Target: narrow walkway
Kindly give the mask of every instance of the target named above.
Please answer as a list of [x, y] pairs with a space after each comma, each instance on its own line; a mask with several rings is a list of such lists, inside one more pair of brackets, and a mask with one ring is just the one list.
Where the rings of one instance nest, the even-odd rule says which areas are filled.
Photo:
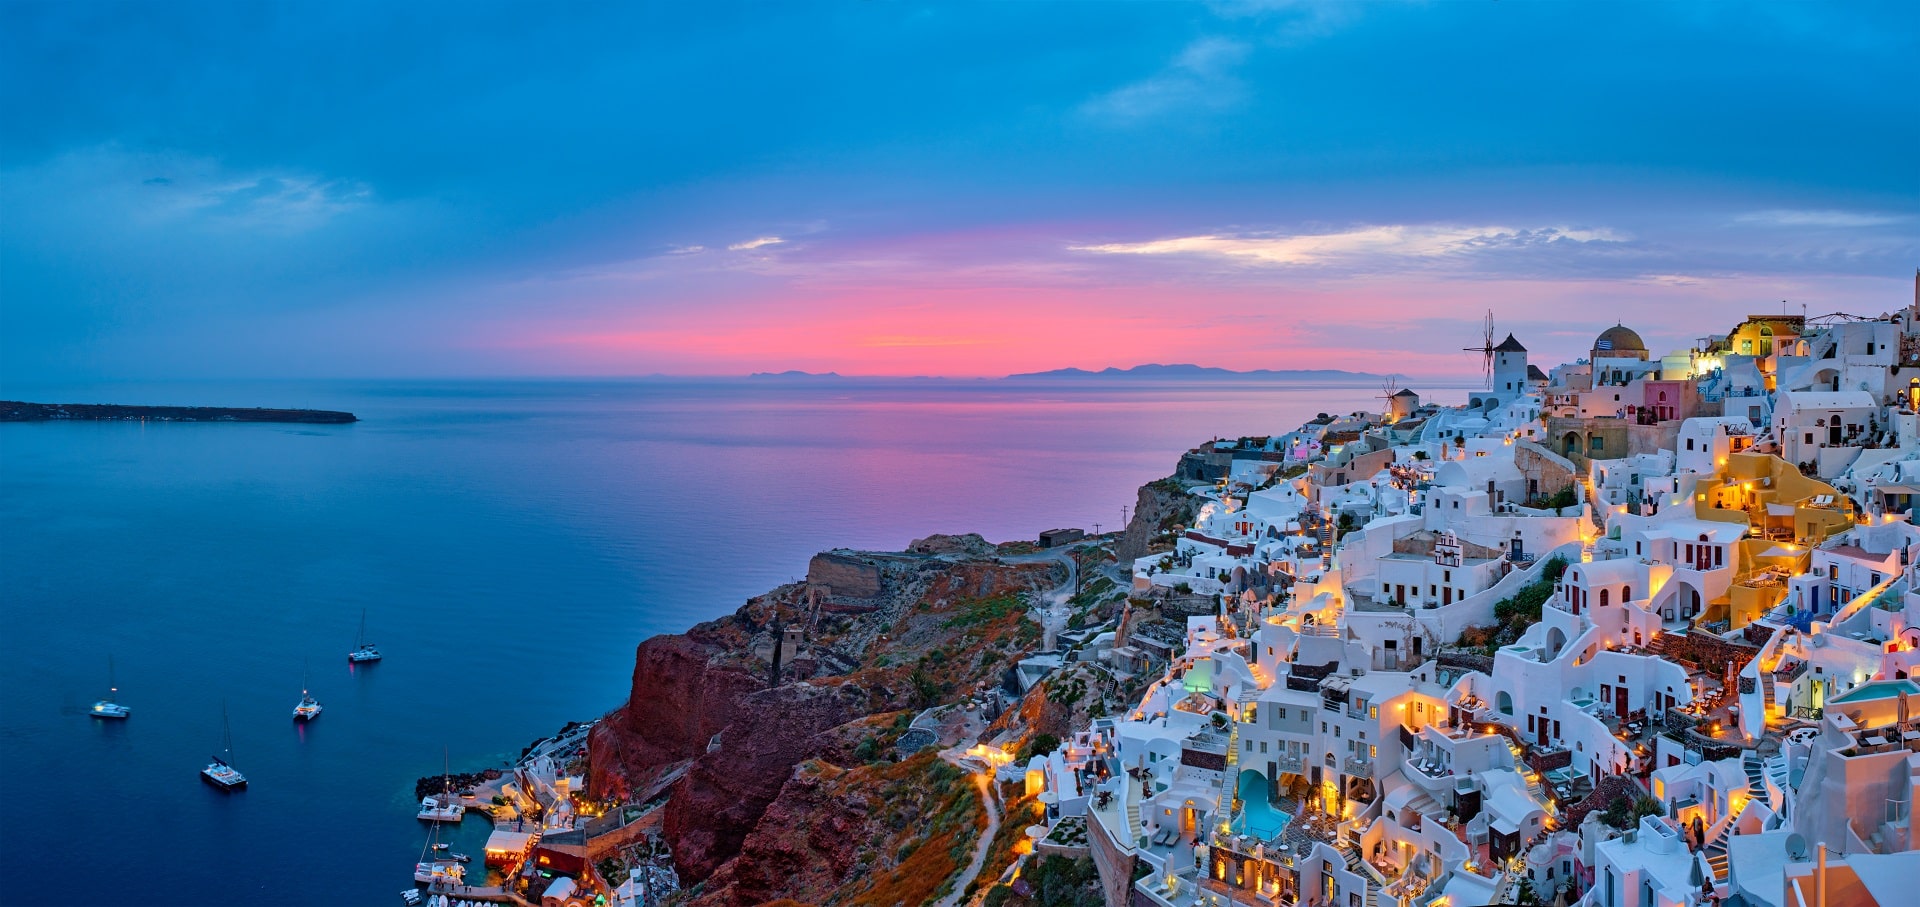
[[[967, 888], [979, 874], [987, 859], [992, 842], [998, 833], [1001, 822], [1001, 812], [992, 784], [993, 772], [989, 770], [984, 772], [969, 772], [989, 821], [976, 844], [973, 857], [966, 869], [955, 878], [952, 891], [936, 903], [936, 907], [961, 907]], [[962, 762], [958, 748], [941, 752], [941, 758], [965, 771], [969, 768]]]

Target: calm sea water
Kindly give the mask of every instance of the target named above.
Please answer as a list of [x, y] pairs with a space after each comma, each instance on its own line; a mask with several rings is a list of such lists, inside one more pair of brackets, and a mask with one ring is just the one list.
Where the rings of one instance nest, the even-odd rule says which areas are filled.
[[[395, 905], [426, 835], [414, 817], [413, 780], [440, 770], [444, 750], [456, 771], [497, 765], [568, 720], [596, 717], [625, 699], [638, 641], [729, 612], [751, 596], [802, 574], [813, 551], [836, 546], [893, 549], [934, 531], [977, 531], [994, 540], [1029, 538], [1055, 526], [1116, 528], [1139, 483], [1168, 474], [1180, 452], [1205, 438], [1286, 431], [1318, 412], [1375, 406], [1379, 388], [872, 386], [641, 382], [176, 385], [0, 389], [6, 398], [87, 402], [298, 406], [353, 410], [365, 421], [349, 426], [56, 423], [0, 425], [0, 608], [7, 644], [0, 660], [0, 766], [8, 783], [1, 863], [10, 881], [0, 903]], [[249, 791], [223, 796], [196, 777], [220, 742], [223, 701]], [[123, 724], [89, 720], [84, 709], [105, 690], [109, 654], [132, 718]], [[386, 661], [350, 671], [345, 661], [363, 608]], [[309, 727], [290, 721], [305, 671], [326, 713]], [[478, 855], [488, 825], [469, 817], [454, 847]]]

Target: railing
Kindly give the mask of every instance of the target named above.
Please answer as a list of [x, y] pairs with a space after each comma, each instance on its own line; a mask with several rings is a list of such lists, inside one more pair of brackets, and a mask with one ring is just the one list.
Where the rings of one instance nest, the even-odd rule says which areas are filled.
[[1370, 759], [1359, 757], [1349, 757], [1344, 760], [1345, 771], [1349, 774], [1364, 777], [1373, 777], [1373, 763]]

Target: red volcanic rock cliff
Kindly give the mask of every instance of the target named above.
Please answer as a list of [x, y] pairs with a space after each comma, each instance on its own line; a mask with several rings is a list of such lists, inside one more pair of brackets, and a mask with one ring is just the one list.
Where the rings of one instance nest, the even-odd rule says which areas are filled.
[[737, 667], [714, 661], [723, 648], [701, 640], [699, 628], [685, 636], [656, 636], [639, 645], [629, 702], [609, 715], [595, 729], [591, 737], [589, 779], [593, 796], [628, 795], [642, 791], [677, 764], [705, 753], [710, 740], [731, 722], [739, 699], [763, 687], [765, 681]]
[[795, 684], [740, 699], [734, 720], [722, 733], [719, 748], [700, 757], [674, 788], [666, 810], [664, 830], [673, 847], [679, 869], [688, 878], [703, 879], [734, 855], [793, 773], [794, 766], [825, 747], [815, 738], [841, 724], [865, 714], [861, 697], [844, 695], [840, 689]]
[[[754, 834], [770, 844], [764, 820], [803, 761], [859, 767], [877, 758], [875, 749], [853, 758], [851, 742], [879, 734], [866, 719], [880, 712], [904, 717], [918, 709], [994, 681], [1038, 641], [1038, 629], [1025, 615], [1017, 593], [1054, 587], [1066, 571], [1051, 561], [1009, 563], [964, 555], [860, 555], [874, 564], [880, 590], [859, 613], [836, 613], [819, 601], [820, 585], [793, 584], [753, 600], [732, 615], [695, 627], [684, 635], [654, 637], [639, 645], [629, 701], [597, 724], [590, 742], [589, 790], [594, 796], [630, 800], [667, 791], [662, 830], [686, 885], [712, 879], [705, 891], [712, 903], [753, 903], [826, 884], [848, 871], [844, 862], [826, 861], [811, 886], [730, 862]], [[805, 638], [784, 666], [782, 686], [768, 689], [774, 622], [801, 629]], [[788, 825], [814, 806], [804, 787], [793, 790], [775, 818]], [[823, 814], [809, 829], [831, 829], [843, 823]]]

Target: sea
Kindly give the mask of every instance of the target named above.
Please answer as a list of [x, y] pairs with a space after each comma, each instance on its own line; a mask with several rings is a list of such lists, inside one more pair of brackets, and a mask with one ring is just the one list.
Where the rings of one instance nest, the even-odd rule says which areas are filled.
[[[1050, 527], [1117, 530], [1139, 484], [1170, 474], [1181, 452], [1212, 438], [1287, 432], [1318, 413], [1379, 408], [1379, 385], [931, 382], [652, 379], [623, 381], [249, 382], [0, 387], [0, 397], [33, 401], [326, 408], [356, 412], [355, 425], [56, 422], [0, 425], [0, 773], [5, 772], [1, 903], [88, 905], [396, 905], [428, 837], [413, 794], [417, 777], [504, 765], [535, 739], [616, 708], [627, 698], [636, 644], [730, 612], [754, 595], [804, 575], [811, 554], [834, 547], [895, 550], [933, 532], [977, 532], [992, 540], [1032, 539]], [[229, 795], [202, 783], [197, 773], [223, 745], [223, 717], [249, 788]], [[110, 663], [129, 721], [91, 721], [86, 710], [108, 688]], [[442, 838], [478, 859], [489, 823], [472, 815]], [[348, 665], [364, 612], [367, 637], [386, 655], [377, 665]], [[324, 715], [304, 726], [290, 719], [304, 685], [324, 704]]]

